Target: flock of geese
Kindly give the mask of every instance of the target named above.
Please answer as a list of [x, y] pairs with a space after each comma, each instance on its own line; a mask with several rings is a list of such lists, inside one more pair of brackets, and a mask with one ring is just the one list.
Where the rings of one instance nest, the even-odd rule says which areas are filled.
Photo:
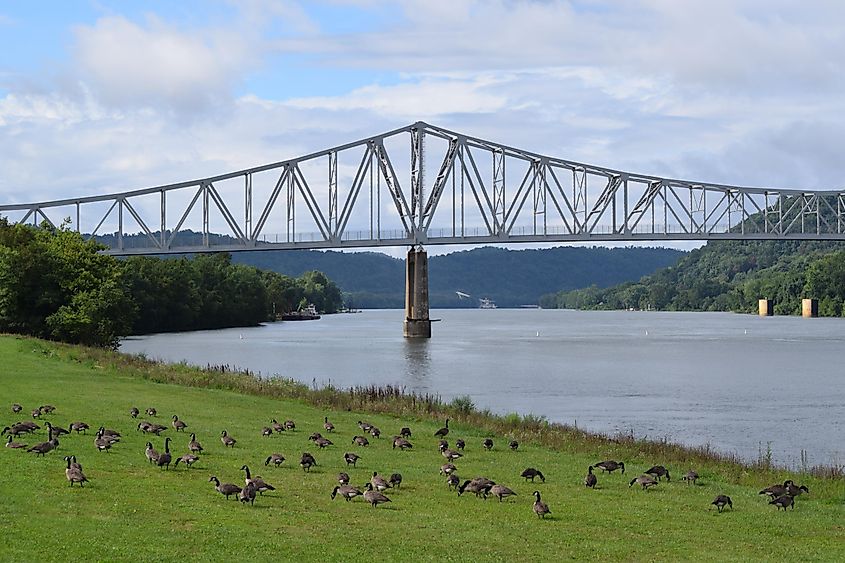
[[[455, 462], [464, 456], [466, 444], [463, 439], [455, 440], [453, 450], [446, 438], [450, 432], [448, 418], [444, 427], [434, 432], [439, 452], [446, 461], [440, 467], [440, 475], [445, 476], [447, 487], [459, 496], [470, 492], [483, 499], [493, 496], [501, 502], [517, 493], [509, 487], [480, 476], [462, 481], [458, 476]], [[16, 441], [25, 435], [32, 435], [42, 427], [33, 421], [51, 415], [56, 409], [51, 405], [43, 405], [31, 411], [32, 421], [21, 421], [3, 428], [2, 434], [9, 434], [5, 447], [44, 456], [59, 447], [59, 436], [86, 433], [91, 427], [83, 421], [72, 422], [65, 428], [53, 425], [48, 419], [43, 422], [48, 432], [47, 441], [31, 445]], [[393, 501], [384, 493], [389, 489], [400, 489], [403, 479], [399, 472], [386, 477], [374, 472], [362, 489], [351, 485], [349, 474], [343, 471], [337, 474], [337, 482], [330, 494], [332, 500], [341, 495], [347, 502], [359, 496], [373, 507]], [[276, 488], [259, 476], [253, 476], [248, 465], [244, 464], [239, 469], [244, 472], [244, 485], [222, 482], [213, 474], [209, 479], [216, 491], [229, 499], [233, 497], [244, 503], [254, 504], [256, 497]], [[149, 463], [162, 469], [175, 468], [181, 463], [189, 468], [198, 461], [204, 449], [194, 433], [190, 433], [187, 453], [175, 457], [170, 448], [171, 437], [165, 437], [163, 451], [157, 451], [151, 441], [147, 441], [144, 453]], [[796, 497], [810, 491], [805, 485], [797, 486], [791, 479], [762, 490], [758, 494], [766, 495], [777, 509], [794, 508]], [[655, 465], [629, 482], [629, 488], [638, 484], [643, 491], [658, 486], [663, 478], [667, 483], [671, 481], [670, 471], [664, 465]], [[625, 474], [625, 462], [606, 459], [589, 466], [583, 481], [585, 487], [595, 489], [598, 484], [597, 470], [609, 475], [618, 470]], [[189, 425], [173, 414], [169, 426], [143, 420], [136, 424], [137, 431], [158, 436], [170, 428], [182, 433]], [[99, 451], [109, 452], [122, 438], [118, 431], [99, 426], [94, 439], [94, 446]], [[71, 487], [89, 482], [75, 455], [64, 456], [66, 477]], [[357, 421], [362, 434], [353, 436], [351, 444], [362, 448], [370, 445], [367, 436], [379, 439], [381, 430], [370, 423]], [[281, 423], [272, 418], [270, 425], [261, 428], [261, 435], [267, 437], [275, 433], [294, 431], [297, 425], [291, 419]], [[413, 450], [411, 428], [404, 427], [392, 438], [392, 449]], [[535, 489], [532, 508], [538, 519], [552, 513], [548, 504], [542, 500], [540, 491]], [[541, 471], [529, 466], [519, 475], [527, 481], [545, 483], [546, 479]], [[335, 444], [320, 432], [314, 432], [308, 438], [321, 450]], [[318, 464], [313, 454], [303, 452], [298, 463], [305, 473]], [[711, 503], [721, 513], [725, 507], [733, 508], [732, 498], [720, 493]], [[273, 453], [266, 458], [264, 465], [278, 467], [287, 460], [281, 453]], [[224, 448], [234, 448], [238, 441], [224, 429], [219, 438]], [[356, 467], [361, 457], [352, 451], [342, 455], [347, 467]], [[691, 469], [681, 479], [695, 485], [700, 475]], [[322, 429], [331, 435], [336, 427], [325, 416]], [[485, 438], [480, 445], [487, 451], [494, 449], [493, 439]], [[19, 403], [13, 403], [11, 412], [18, 414], [24, 409]], [[151, 407], [145, 410], [147, 417], [157, 417], [157, 410]], [[134, 420], [142, 411], [134, 407], [128, 412]], [[520, 445], [515, 439], [508, 443], [509, 449], [516, 451]]]

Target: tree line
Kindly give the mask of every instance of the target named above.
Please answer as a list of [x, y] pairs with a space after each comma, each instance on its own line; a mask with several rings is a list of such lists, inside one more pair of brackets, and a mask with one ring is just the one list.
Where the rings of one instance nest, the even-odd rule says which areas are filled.
[[845, 316], [845, 247], [842, 243], [814, 241], [715, 241], [693, 251], [674, 266], [661, 269], [636, 281], [605, 288], [591, 287], [545, 295], [539, 300], [543, 308], [672, 310], [677, 311], [718, 311], [755, 312], [759, 298], [773, 299], [776, 314], [800, 314], [802, 298], [815, 298], [819, 300], [819, 314], [823, 316]]
[[137, 256], [121, 260], [100, 253], [107, 247], [64, 227], [35, 226], [11, 223], [5, 218], [0, 218], [0, 330], [53, 340], [97, 346], [116, 347], [121, 338], [131, 334], [206, 329], [255, 325], [312, 302], [320, 312], [332, 313], [342, 308], [341, 290], [321, 272], [310, 271], [297, 278], [244, 265], [233, 264], [230, 255], [224, 253], [167, 259]]

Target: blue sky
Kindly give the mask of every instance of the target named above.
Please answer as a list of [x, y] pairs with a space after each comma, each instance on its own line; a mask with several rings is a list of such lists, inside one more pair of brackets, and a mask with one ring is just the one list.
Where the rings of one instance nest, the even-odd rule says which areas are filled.
[[423, 120], [454, 130], [551, 155], [653, 174], [744, 185], [818, 189], [843, 187], [840, 147], [845, 146], [845, 6], [839, 0], [816, 0], [798, 4], [784, 0], [633, 0], [621, 3], [608, 0], [404, 0], [82, 1], [0, 2], [0, 200], [11, 203], [112, 192], [204, 176], [291, 157]]

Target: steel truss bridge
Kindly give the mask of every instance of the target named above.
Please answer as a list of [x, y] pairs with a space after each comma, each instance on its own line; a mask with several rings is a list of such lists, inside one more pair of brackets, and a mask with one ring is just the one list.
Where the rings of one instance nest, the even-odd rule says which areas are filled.
[[743, 239], [816, 239], [845, 240], [845, 190], [813, 191], [745, 187], [672, 179], [618, 170], [546, 156], [418, 122], [402, 128], [296, 158], [211, 177], [130, 191], [34, 203], [0, 205], [0, 214], [14, 222], [63, 224], [109, 245], [107, 252], [115, 255], [310, 248], [336, 248], [468, 244]]

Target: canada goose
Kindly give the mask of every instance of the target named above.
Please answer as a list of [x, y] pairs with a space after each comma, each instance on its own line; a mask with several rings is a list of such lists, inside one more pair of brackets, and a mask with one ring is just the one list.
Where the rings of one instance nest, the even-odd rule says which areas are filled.
[[370, 481], [373, 487], [379, 491], [382, 491], [392, 487], [390, 483], [374, 471]]
[[544, 520], [546, 514], [550, 514], [551, 512], [547, 504], [541, 500], [541, 496], [539, 491], [534, 491], [533, 494], [535, 497], [535, 501], [533, 504], [533, 510], [535, 514], [537, 514], [538, 518], [543, 518]]
[[451, 490], [454, 488], [456, 491], [460, 483], [460, 477], [455, 473], [449, 473], [446, 480], [448, 489]]
[[227, 431], [223, 430], [221, 434], [221, 441], [225, 447], [232, 447], [236, 444], [236, 440], [228, 435]]
[[621, 474], [625, 474], [625, 466], [624, 462], [617, 462], [612, 460], [608, 460], [593, 464], [594, 468], [596, 467], [606, 472], [611, 473], [618, 469], [621, 469]]
[[274, 430], [270, 427], [266, 426], [262, 428], [261, 435], [264, 437], [268, 437], [272, 435]]
[[449, 447], [449, 443], [447, 440], [443, 439], [440, 439], [438, 443], [438, 449], [447, 448]]
[[137, 429], [145, 433], [152, 433], [159, 437], [161, 432], [167, 430], [166, 426], [155, 423], [151, 423], [147, 421], [142, 421], [137, 424]]
[[75, 455], [71, 455], [70, 457], [69, 455], [71, 462], [71, 468], [76, 468], [80, 470], [81, 471], [82, 470], [82, 466], [81, 464], [77, 462], [77, 459]]
[[629, 488], [635, 483], [641, 485], [642, 489], [645, 490], [652, 486], [656, 486], [659, 482], [657, 480], [649, 475], [642, 475], [631, 480], [629, 484]]
[[153, 417], [157, 416], [157, 412], [155, 408], [154, 408], [151, 407], [146, 409], [146, 414]]
[[296, 427], [295, 422], [289, 419], [284, 422], [285, 429], [287, 430], [294, 431]]
[[178, 419], [178, 416], [174, 414], [172, 417], [172, 425], [178, 433], [178, 431], [183, 431], [188, 425], [183, 421]]
[[331, 498], [333, 501], [338, 493], [348, 502], [354, 497], [363, 495], [363, 492], [357, 488], [347, 485], [343, 485], [339, 486], [335, 486], [331, 494]]
[[645, 471], [645, 474], [652, 475], [656, 477], [659, 482], [661, 477], [665, 476], [668, 483], [672, 480], [669, 472], [664, 466], [660, 465], [656, 465]]
[[313, 455], [307, 452], [304, 452], [301, 457], [300, 464], [304, 471], [310, 471], [310, 467], [318, 465]]
[[796, 497], [805, 492], [809, 494], [809, 489], [805, 485], [797, 486], [790, 480], [786, 486], [787, 491], [785, 493], [792, 497]]
[[43, 414], [49, 414], [53, 413], [56, 409], [56, 407], [52, 405], [46, 404], [48, 405], [43, 405], [39, 407], [39, 411]]
[[86, 432], [90, 427], [87, 423], [79, 421], [75, 421], [69, 425], [69, 431], [76, 431], [78, 435], [78, 433], [82, 432]]
[[102, 426], [98, 431], [94, 440], [94, 444], [98, 451], [105, 451], [109, 453], [112, 446], [115, 443], [120, 440], [118, 438], [104, 435]]
[[152, 442], [146, 442], [145, 455], [149, 463], [157, 463], [159, 454], [153, 447]]
[[370, 434], [375, 438], [380, 438], [381, 430], [373, 425], [370, 430]]
[[775, 505], [777, 509], [783, 508], [784, 512], [790, 506], [794, 511], [794, 498], [789, 495], [783, 495], [769, 502], [770, 505]]
[[280, 433], [285, 432], [285, 428], [283, 424], [279, 423], [275, 418], [271, 420], [271, 426], [274, 430], [275, 432]]
[[26, 450], [30, 452], [36, 453], [36, 456], [40, 455], [43, 456], [48, 453], [54, 449], [58, 446], [58, 440], [50, 436], [50, 438], [47, 442], [43, 442], [35, 445]]
[[26, 448], [28, 444], [19, 443], [17, 442], [13, 442], [13, 436], [10, 434], [7, 441], [5, 445], [5, 447], [13, 449], [17, 449]]
[[174, 468], [177, 467], [180, 462], [184, 463], [188, 468], [194, 463], [200, 459], [199, 456], [192, 453], [187, 453], [177, 458], [174, 464]]
[[399, 473], [394, 473], [390, 475], [389, 481], [390, 485], [395, 488], [400, 488], [403, 479], [401, 474]]
[[536, 477], [539, 477], [544, 484], [545, 478], [542, 472], [532, 467], [528, 467], [521, 474], [526, 480], [531, 479], [532, 483]]
[[466, 480], [463, 484], [458, 487], [458, 496], [462, 496], [463, 492], [473, 492], [477, 497], [481, 495], [486, 495], [495, 484], [495, 482], [482, 477], [477, 477], [471, 480]]
[[242, 489], [237, 485], [230, 483], [225, 483], [221, 484], [219, 480], [216, 476], [212, 476], [209, 478], [209, 482], [215, 482], [215, 489], [226, 497], [227, 501], [231, 495], [236, 495], [240, 493]]
[[338, 482], [342, 485], [348, 485], [350, 481], [350, 478], [348, 474], [344, 472], [340, 472], [337, 477]]
[[453, 450], [441, 447], [440, 449], [441, 455], [447, 459], [447, 460], [452, 461], [457, 459], [463, 456], [463, 454]]
[[465, 447], [465, 441], [462, 439], [457, 439], [455, 442], [455, 446], [458, 450], [462, 450], [463, 451]]
[[496, 484], [489, 489], [489, 493], [484, 495], [485, 500], [488, 494], [498, 497], [500, 503], [505, 498], [511, 496], [515, 496], [518, 494], [512, 490], [504, 485]]
[[321, 438], [322, 438], [322, 436], [320, 432], [314, 432], [307, 438], [311, 441], [315, 441]]
[[324, 429], [328, 432], [333, 432], [335, 428], [335, 427], [330, 421], [329, 423], [328, 416], [324, 417]]
[[348, 465], [356, 466], [357, 461], [361, 458], [357, 454], [350, 452], [346, 452], [344, 455], [344, 459]]
[[402, 450], [412, 449], [413, 447], [412, 443], [405, 439], [398, 436], [394, 438], [392, 447], [394, 449], [399, 448]]
[[453, 473], [458, 469], [455, 465], [450, 462], [447, 463], [440, 466], [440, 474], [443, 475], [443, 474], [448, 475]]
[[434, 436], [439, 437], [444, 437], [448, 435], [449, 431], [448, 424], [449, 424], [449, 420], [448, 417], [445, 421], [445, 427], [441, 428], [434, 433]]
[[51, 432], [57, 437], [61, 435], [65, 435], [70, 433], [69, 431], [64, 429], [65, 428], [57, 427], [53, 427], [51, 423], [48, 421], [46, 421], [46, 425]]
[[697, 480], [699, 477], [698, 473], [693, 470], [689, 470], [681, 479], [687, 481], [688, 484], [692, 484], [695, 485]]
[[140, 413], [139, 409], [136, 407], [132, 407], [130, 410], [130, 416], [133, 418], [137, 418], [137, 417]]
[[284, 462], [286, 458], [282, 455], [277, 453], [273, 453], [265, 459], [265, 467], [272, 463], [277, 467], [278, 467]]
[[41, 426], [31, 421], [21, 421], [23, 422], [18, 422], [12, 426], [11, 430], [14, 431], [17, 429], [22, 430], [22, 432], [34, 433], [37, 430], [41, 428]]
[[400, 436], [407, 439], [411, 437], [412, 433], [409, 427], [402, 427], [400, 431]]
[[328, 446], [333, 445], [333, 442], [323, 437], [321, 437], [316, 440], [315, 439], [315, 444], [320, 448], [322, 449]]
[[359, 436], [357, 435], [352, 438], [352, 443], [363, 447], [364, 446], [368, 446], [369, 442], [367, 438], [363, 436]]
[[721, 513], [723, 509], [726, 505], [732, 509], [732, 501], [730, 497], [726, 495], [719, 494], [711, 503], [711, 505], [715, 505], [717, 508], [719, 513]]
[[88, 482], [87, 477], [83, 473], [80, 467], [72, 467], [72, 458], [66, 455], [64, 459], [67, 461], [67, 466], [65, 472], [66, 477], [69, 482], [71, 487], [73, 486], [74, 482], [79, 483], [81, 488], [84, 482]]
[[516, 451], [517, 450], [519, 446], [519, 442], [515, 440], [511, 440], [509, 443], [509, 447], [512, 451]]
[[106, 428], [101, 426], [100, 429], [102, 431], [103, 435], [110, 438], [114, 441], [119, 441], [121, 435], [118, 431], [111, 429]]
[[372, 427], [372, 425], [366, 422], [359, 420], [357, 423], [358, 426], [363, 432], [368, 433]]
[[238, 499], [243, 503], [249, 502], [253, 507], [256, 496], [256, 487], [254, 483], [248, 482], [242, 490], [238, 493]]
[[245, 484], [249, 484], [252, 483], [258, 493], [263, 495], [263, 492], [269, 491], [276, 490], [275, 487], [267, 483], [259, 476], [251, 477], [250, 471], [248, 465], [242, 465], [241, 470], [245, 471]]
[[190, 436], [190, 441], [188, 445], [189, 450], [193, 453], [197, 454], [202, 452], [203, 448], [201, 444], [196, 440], [196, 434], [192, 433]]
[[493, 440], [489, 438], [486, 438], [483, 442], [482, 444], [484, 448], [488, 451], [489, 451], [493, 448], [494, 444], [493, 445]]
[[33, 409], [31, 412], [32, 419], [33, 418], [39, 418], [41, 415], [41, 411], [38, 409]]
[[766, 495], [774, 499], [787, 494], [787, 491], [790, 484], [794, 484], [792, 480], [786, 480], [782, 485], [778, 484], [774, 485], [762, 490], [757, 493], [761, 495]]
[[156, 461], [157, 465], [161, 468], [162, 467], [169, 469], [172, 460], [172, 456], [169, 450], [169, 443], [172, 439], [169, 437], [165, 437], [165, 452], [160, 453]]
[[21, 412], [23, 408], [22, 405], [21, 405], [17, 403], [13, 403], [11, 407], [11, 409], [13, 413], [17, 413]]
[[367, 483], [365, 487], [365, 491], [363, 495], [366, 501], [370, 503], [374, 508], [379, 504], [380, 504], [392, 501], [386, 496], [378, 491], [373, 490], [373, 486], [371, 483]]
[[593, 466], [588, 466], [588, 473], [585, 477], [584, 482], [585, 486], [589, 488], [595, 488], [597, 483], [597, 477], [593, 473]]

